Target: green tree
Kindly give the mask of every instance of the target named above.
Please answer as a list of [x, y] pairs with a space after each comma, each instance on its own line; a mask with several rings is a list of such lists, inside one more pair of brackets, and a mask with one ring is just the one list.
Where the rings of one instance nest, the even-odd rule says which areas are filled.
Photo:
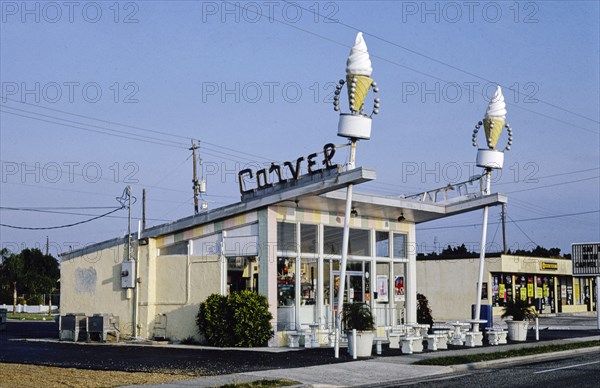
[[2, 262], [0, 266], [0, 283], [2, 287], [12, 290], [13, 302], [13, 313], [16, 313], [17, 298], [18, 292], [18, 287], [22, 287], [22, 282], [24, 278], [24, 267], [22, 258], [20, 254], [11, 253], [6, 249], [2, 249]]
[[2, 261], [0, 264], [0, 287], [12, 289], [13, 301], [13, 312], [16, 313], [17, 297], [19, 293], [37, 294], [46, 293], [50, 293], [56, 289], [60, 273], [58, 262], [52, 255], [45, 255], [38, 249], [24, 249], [18, 254], [12, 253], [5, 249], [2, 249]]

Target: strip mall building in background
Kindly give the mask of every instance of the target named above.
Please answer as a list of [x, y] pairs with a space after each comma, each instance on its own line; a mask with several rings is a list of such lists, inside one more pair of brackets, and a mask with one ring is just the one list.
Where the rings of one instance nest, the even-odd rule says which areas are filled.
[[[592, 276], [586, 277], [573, 277], [573, 263], [570, 259], [560, 258], [545, 258], [497, 254], [486, 255], [485, 262], [481, 304], [493, 306], [493, 315], [498, 316], [502, 314], [504, 305], [507, 301], [515, 299], [525, 300], [534, 305], [541, 314], [562, 313], [577, 313], [596, 310], [597, 301], [595, 280]], [[471, 283], [465, 283], [465, 279], [476, 277], [479, 269], [479, 259], [472, 257], [427, 257], [419, 256], [417, 263], [417, 274], [418, 292], [423, 294], [429, 299], [434, 319], [439, 320], [450, 320], [463, 319], [471, 314], [471, 305], [476, 299], [476, 287]]]

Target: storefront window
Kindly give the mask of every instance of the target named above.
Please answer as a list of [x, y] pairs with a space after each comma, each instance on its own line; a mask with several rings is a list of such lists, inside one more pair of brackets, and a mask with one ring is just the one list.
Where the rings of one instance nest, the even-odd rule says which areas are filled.
[[339, 278], [338, 274], [334, 279], [333, 273], [339, 273], [339, 260], [327, 259], [324, 263], [324, 282], [323, 303], [324, 305], [335, 304], [337, 300], [337, 291], [339, 288]]
[[318, 253], [317, 225], [301, 224], [301, 253]]
[[285, 252], [286, 255], [297, 252], [296, 239], [296, 224], [292, 223], [278, 222], [277, 225], [277, 239], [278, 251]]
[[227, 257], [227, 281], [228, 293], [237, 292], [245, 290], [256, 291], [258, 290], [258, 279], [259, 275], [258, 266], [258, 261], [257, 257], [248, 256], [242, 257]]
[[324, 226], [324, 253], [327, 255], [341, 255], [341, 249], [343, 234], [343, 228], [338, 227]]
[[376, 263], [376, 271], [375, 286], [376, 284], [375, 293], [375, 298], [376, 302], [381, 303], [387, 303], [389, 300], [389, 283], [390, 263]]
[[306, 259], [302, 258], [301, 261], [301, 305], [315, 305], [316, 303], [317, 282], [318, 260], [316, 259]]
[[[363, 256], [370, 256], [369, 230], [357, 229], [350, 229], [349, 234], [349, 239], [348, 254], [350, 255]], [[326, 226], [324, 228], [324, 254], [340, 255], [342, 254], [343, 228]]]
[[165, 247], [160, 248], [159, 253], [160, 256], [173, 255], [187, 255], [188, 253], [188, 242], [187, 240], [185, 241], [181, 241]]
[[369, 230], [359, 229], [350, 229], [349, 234], [349, 244], [348, 253], [351, 255], [366, 256], [370, 256]]
[[[407, 282], [406, 273], [406, 263], [393, 263], [394, 275], [393, 297], [394, 303], [394, 309], [387, 312], [386, 321], [379, 324], [394, 325], [402, 323], [405, 315], [406, 293]], [[381, 320], [378, 316], [378, 321], [381, 322]]]
[[377, 231], [376, 234], [376, 256], [379, 257], [388, 257], [390, 256], [389, 251], [389, 234], [390, 233], [386, 232]]
[[405, 234], [394, 233], [393, 238], [393, 247], [394, 253], [393, 257], [396, 258], [405, 258], [407, 257], [406, 252], [406, 245], [407, 241], [406, 236]]
[[278, 306], [290, 306], [294, 305], [295, 299], [295, 289], [294, 285], [295, 273], [295, 258], [278, 257], [277, 268], [278, 276], [277, 280], [278, 292]]

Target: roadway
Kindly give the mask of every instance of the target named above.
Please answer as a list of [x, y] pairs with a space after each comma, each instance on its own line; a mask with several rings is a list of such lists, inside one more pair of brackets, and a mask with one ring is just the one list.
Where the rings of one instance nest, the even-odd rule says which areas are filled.
[[575, 386], [579, 388], [597, 388], [600, 380], [600, 353], [595, 352], [565, 356], [554, 360], [538, 361], [534, 359], [502, 367], [488, 367], [472, 370], [461, 370], [449, 375], [433, 378], [429, 378], [408, 382], [396, 382], [392, 384], [380, 385], [376, 386], [407, 386], [432, 388], [439, 387], [456, 387], [464, 388], [509, 385], [513, 387], [564, 387]]

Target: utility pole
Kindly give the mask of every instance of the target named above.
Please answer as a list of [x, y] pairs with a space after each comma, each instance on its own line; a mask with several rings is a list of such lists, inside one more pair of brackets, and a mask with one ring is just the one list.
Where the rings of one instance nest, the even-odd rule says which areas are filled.
[[146, 229], [146, 191], [144, 188], [142, 191], [142, 231]]
[[45, 252], [46, 256], [49, 255], [49, 238], [47, 235], [46, 247]]
[[192, 183], [193, 181], [194, 203], [194, 214], [198, 214], [199, 210], [198, 206], [198, 202], [199, 184], [197, 176], [197, 169], [196, 150], [199, 147], [195, 144], [194, 140], [191, 140], [192, 145], [193, 146], [189, 149], [192, 150], [193, 164], [193, 178]]
[[132, 250], [131, 227], [132, 212], [131, 207], [131, 186], [127, 186], [126, 189], [128, 204], [128, 227], [127, 238], [128, 236], [127, 245], [127, 260], [131, 262], [132, 256], [131, 254]]
[[505, 225], [505, 205], [503, 202], [502, 207], [502, 211], [501, 218], [502, 226], [503, 246], [503, 254], [507, 254], [506, 232]]

